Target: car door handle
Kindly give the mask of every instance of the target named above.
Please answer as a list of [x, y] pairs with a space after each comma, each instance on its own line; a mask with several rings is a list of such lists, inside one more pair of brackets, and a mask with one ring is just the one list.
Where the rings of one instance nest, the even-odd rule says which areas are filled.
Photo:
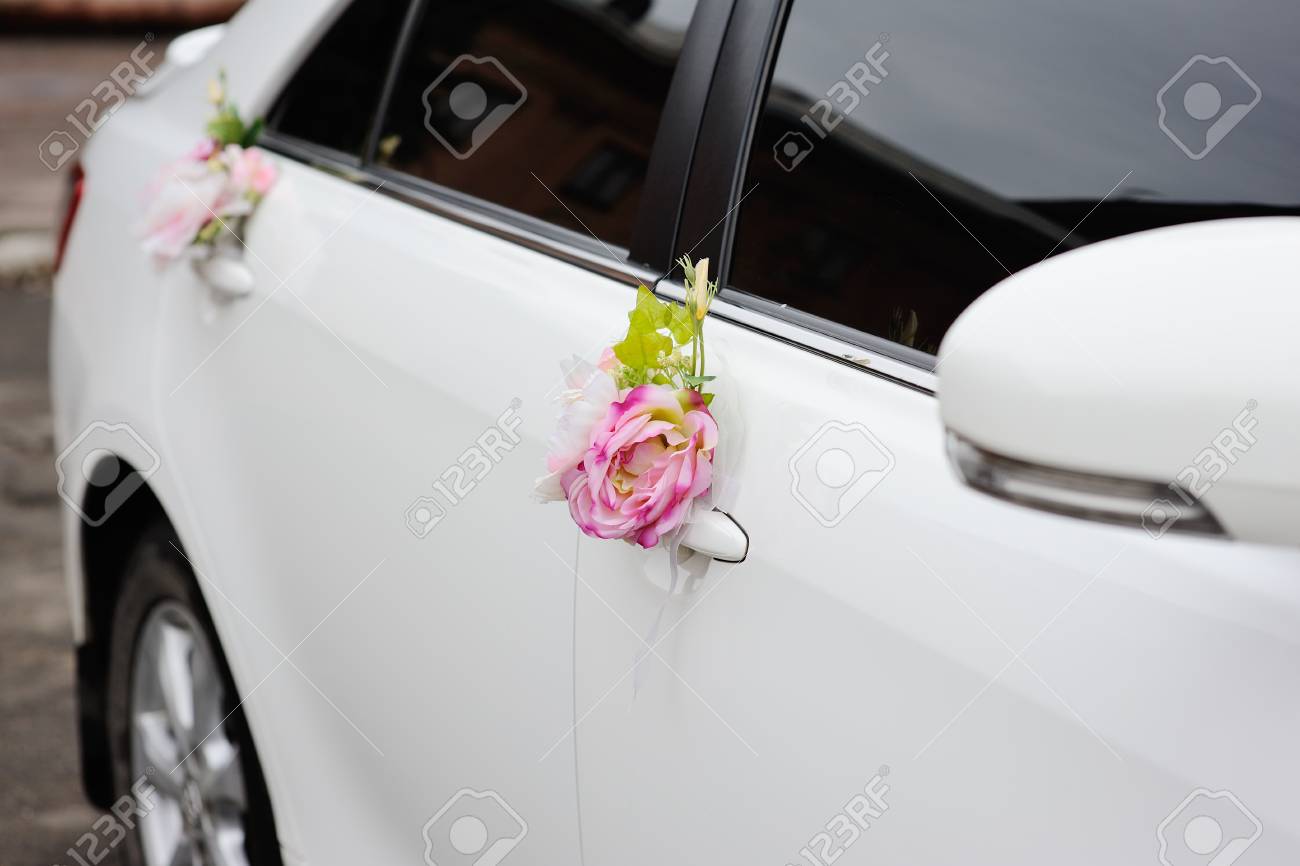
[[743, 561], [747, 556], [749, 540], [744, 530], [729, 514], [716, 509], [694, 515], [682, 538], [680, 545], [720, 561], [736, 563]]
[[246, 263], [240, 258], [218, 254], [194, 260], [194, 268], [199, 278], [211, 288], [216, 294], [229, 299], [241, 298], [251, 294], [255, 286], [254, 275]]

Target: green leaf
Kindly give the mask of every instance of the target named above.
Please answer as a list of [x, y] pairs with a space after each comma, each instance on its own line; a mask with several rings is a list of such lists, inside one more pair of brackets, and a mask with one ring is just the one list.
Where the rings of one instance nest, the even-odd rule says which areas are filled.
[[628, 333], [651, 333], [667, 326], [669, 315], [668, 307], [657, 299], [648, 288], [643, 285], [638, 288], [636, 304], [633, 310], [629, 314], [630, 329]]
[[708, 382], [715, 380], [717, 376], [697, 376], [684, 374], [682, 377], [684, 384], [688, 387], [696, 387]]
[[255, 144], [261, 133], [264, 127], [264, 118], [257, 118], [244, 132], [239, 142], [243, 148], [247, 148], [251, 147]]
[[210, 136], [215, 139], [220, 147], [235, 143], [239, 143], [243, 138], [245, 131], [243, 123], [233, 111], [223, 111], [214, 117], [207, 125], [207, 131]]
[[214, 218], [204, 225], [195, 236], [194, 243], [211, 243], [221, 231], [222, 227], [221, 222]]
[[702, 399], [706, 406], [710, 406], [713, 401], [715, 395], [712, 393], [702, 393], [701, 395]]
[[659, 355], [671, 352], [673, 345], [672, 340], [656, 331], [644, 332], [635, 332], [630, 329], [626, 339], [612, 347], [615, 355], [621, 362], [635, 370], [643, 370], [657, 366]]
[[694, 332], [694, 322], [688, 310], [684, 306], [674, 303], [668, 306], [669, 317], [667, 325], [675, 340], [677, 345], [684, 345], [692, 339]]

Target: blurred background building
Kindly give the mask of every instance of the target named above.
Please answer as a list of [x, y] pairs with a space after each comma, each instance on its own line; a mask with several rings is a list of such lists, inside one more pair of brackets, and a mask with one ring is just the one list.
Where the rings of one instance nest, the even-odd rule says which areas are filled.
[[144, 23], [174, 27], [196, 26], [226, 19], [242, 4], [243, 0], [0, 0], [0, 19], [9, 24], [20, 22], [30, 26], [65, 26], [73, 29], [91, 26], [121, 26]]

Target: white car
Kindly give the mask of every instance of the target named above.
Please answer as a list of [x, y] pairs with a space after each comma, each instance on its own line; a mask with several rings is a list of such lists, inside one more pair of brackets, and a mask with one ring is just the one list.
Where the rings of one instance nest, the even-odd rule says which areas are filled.
[[[1300, 860], [1300, 387], [1300, 209], [1295, 6], [1255, 0], [1237, 4], [916, 0], [427, 0], [254, 0], [223, 28], [180, 39], [165, 66], [86, 143], [55, 290], [53, 385], [87, 792], [109, 811], [77, 855], [122, 844], [129, 862], [148, 864], [808, 864], [1293, 864]], [[532, 502], [567, 358], [594, 360], [619, 334], [639, 282], [681, 298], [681, 255], [708, 256], [723, 285], [709, 329], [721, 429], [714, 497], [681, 551], [686, 579], [670, 592], [666, 552], [582, 536], [564, 508]], [[140, 249], [142, 191], [203, 134], [207, 83], [223, 69], [238, 107], [268, 120], [262, 140], [280, 174], [233, 246], [160, 264]]]

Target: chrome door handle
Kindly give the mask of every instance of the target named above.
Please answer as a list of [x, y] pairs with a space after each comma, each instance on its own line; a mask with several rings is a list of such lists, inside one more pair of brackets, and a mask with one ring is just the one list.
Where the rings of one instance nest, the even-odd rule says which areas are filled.
[[737, 563], [746, 559], [749, 543], [748, 536], [740, 525], [728, 514], [719, 510], [712, 510], [695, 515], [681, 540], [682, 546], [720, 561]]
[[194, 269], [199, 278], [217, 294], [225, 298], [232, 299], [244, 297], [252, 293], [255, 286], [254, 274], [242, 258], [219, 254], [193, 260]]

